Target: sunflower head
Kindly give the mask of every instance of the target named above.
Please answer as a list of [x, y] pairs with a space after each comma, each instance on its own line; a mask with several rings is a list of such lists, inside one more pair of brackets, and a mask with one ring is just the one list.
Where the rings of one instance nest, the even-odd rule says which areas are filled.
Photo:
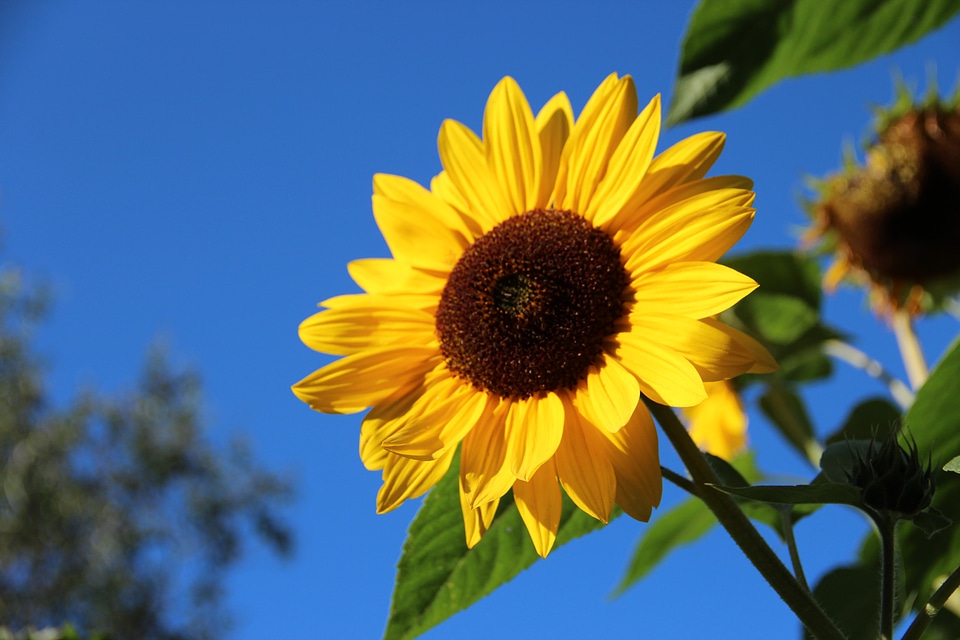
[[501, 498], [510, 490], [537, 551], [545, 557], [555, 542], [564, 493], [583, 511], [606, 523], [615, 504], [637, 519], [647, 520], [662, 496], [656, 430], [640, 394], [665, 405], [694, 406], [707, 397], [705, 383], [777, 368], [769, 354], [756, 342], [714, 318], [756, 288], [756, 282], [716, 262], [748, 229], [754, 215], [750, 180], [737, 176], [704, 177], [723, 147], [724, 135], [711, 132], [693, 136], [656, 155], [661, 105], [657, 96], [640, 111], [632, 78], [613, 74], [601, 84], [576, 119], [566, 94], [558, 93], [535, 115], [515, 80], [505, 77], [493, 90], [485, 108], [481, 137], [456, 121], [443, 122], [438, 143], [443, 169], [426, 188], [400, 176], [378, 175], [374, 179], [373, 212], [392, 256], [352, 262], [348, 270], [363, 292], [331, 298], [299, 327], [302, 340], [317, 351], [344, 356], [294, 384], [293, 392], [316, 410], [332, 413], [368, 412], [361, 423], [360, 456], [366, 466], [384, 474], [376, 508], [382, 513], [426, 492], [448, 471], [459, 448], [459, 485], [467, 545], [477, 544], [494, 519]]
[[867, 149], [863, 166], [852, 163], [843, 171], [822, 181], [820, 201], [812, 207], [815, 228], [811, 236], [826, 236], [837, 252], [836, 262], [827, 274], [826, 285], [832, 289], [845, 275], [870, 287], [875, 308], [882, 312], [904, 307], [913, 312], [933, 309], [943, 294], [955, 292], [960, 282], [960, 111], [957, 97], [945, 103], [934, 97], [919, 105], [901, 87], [901, 97], [891, 110], [881, 110], [878, 116], [876, 136]]

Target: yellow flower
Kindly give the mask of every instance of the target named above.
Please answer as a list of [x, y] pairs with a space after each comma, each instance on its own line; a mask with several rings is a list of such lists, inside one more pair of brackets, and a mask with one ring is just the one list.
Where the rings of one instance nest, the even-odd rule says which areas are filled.
[[349, 414], [372, 407], [361, 426], [360, 456], [367, 467], [384, 475], [376, 509], [384, 513], [429, 490], [447, 471], [460, 444], [459, 483], [468, 546], [475, 546], [491, 524], [501, 497], [511, 491], [538, 553], [545, 557], [555, 541], [561, 512], [561, 486], [580, 509], [606, 523], [615, 503], [633, 517], [646, 521], [662, 496], [656, 431], [640, 394], [667, 405], [692, 407], [706, 398], [704, 383], [777, 366], [758, 343], [710, 318], [747, 295], [757, 285], [747, 277], [715, 263], [744, 233], [753, 219], [751, 183], [743, 177], [703, 177], [721, 151], [725, 137], [719, 133], [698, 134], [654, 157], [661, 119], [659, 95], [639, 113], [633, 79], [611, 75], [600, 85], [575, 122], [567, 95], [559, 92], [535, 116], [517, 83], [507, 76], [493, 89], [484, 114], [482, 139], [457, 121], [445, 120], [439, 132], [439, 149], [443, 169], [427, 189], [396, 175], [374, 177], [373, 211], [393, 258], [352, 261], [348, 271], [365, 293], [335, 297], [320, 304], [326, 308], [300, 324], [300, 337], [311, 349], [344, 357], [310, 375], [292, 387], [297, 396], [318, 411]]
[[692, 438], [701, 449], [728, 461], [746, 448], [747, 419], [741, 400], [729, 380], [705, 383], [707, 398], [696, 406], [683, 409], [683, 413], [689, 425], [689, 432]]

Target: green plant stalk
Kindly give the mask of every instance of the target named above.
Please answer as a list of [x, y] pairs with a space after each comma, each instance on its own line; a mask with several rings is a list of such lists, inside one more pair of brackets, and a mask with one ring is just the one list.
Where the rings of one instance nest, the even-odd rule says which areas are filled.
[[798, 550], [794, 533], [792, 515], [792, 509], [781, 509], [780, 511], [784, 534], [784, 538], [788, 548], [796, 579], [802, 588], [808, 592], [810, 591], [802, 565]]
[[913, 326], [913, 322], [909, 312], [903, 309], [899, 309], [894, 312], [892, 320], [893, 329], [909, 381], [915, 391], [920, 388], [929, 376], [929, 370], [921, 347]]
[[692, 495], [692, 496], [699, 497], [699, 493], [696, 486], [686, 478], [661, 465], [661, 473], [663, 477], [681, 489]]
[[823, 349], [826, 354], [843, 361], [850, 365], [863, 371], [872, 377], [877, 379], [886, 385], [892, 397], [904, 411], [912, 405], [915, 395], [905, 383], [888, 372], [879, 361], [872, 358], [864, 352], [845, 342], [831, 339], [823, 342]]
[[881, 592], [880, 635], [883, 640], [892, 640], [894, 623], [894, 601], [896, 562], [896, 519], [885, 515], [878, 514], [874, 519], [877, 525], [881, 540]]
[[844, 635], [818, 605], [809, 592], [804, 589], [760, 535], [733, 499], [710, 485], [722, 484], [719, 477], [715, 474], [671, 408], [658, 404], [644, 397], [645, 402], [659, 423], [689, 471], [699, 495], [743, 552], [809, 631], [820, 640], [842, 640]]
[[919, 640], [930, 624], [951, 596], [960, 586], [960, 567], [957, 567], [952, 573], [941, 585], [919, 612], [904, 634], [901, 640]]

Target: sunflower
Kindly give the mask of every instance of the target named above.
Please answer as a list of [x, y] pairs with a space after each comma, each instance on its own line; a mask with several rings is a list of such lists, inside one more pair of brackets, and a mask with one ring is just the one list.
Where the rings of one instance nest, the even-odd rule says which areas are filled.
[[459, 446], [459, 486], [468, 547], [476, 545], [492, 522], [501, 498], [510, 490], [539, 555], [548, 555], [559, 527], [563, 491], [585, 512], [606, 523], [615, 503], [634, 518], [646, 521], [662, 496], [656, 430], [640, 394], [666, 406], [694, 406], [707, 397], [703, 383], [776, 368], [771, 356], [747, 336], [711, 319], [757, 287], [753, 280], [714, 262], [742, 236], [753, 220], [751, 182], [739, 176], [703, 178], [723, 147], [723, 133], [703, 133], [687, 139], [654, 157], [662, 117], [659, 95], [639, 113], [633, 79], [612, 74], [603, 81], [575, 121], [568, 97], [559, 92], [535, 116], [518, 84], [509, 76], [497, 84], [487, 101], [481, 138], [457, 121], [442, 123], [438, 146], [443, 169], [427, 189], [404, 177], [379, 174], [373, 180], [372, 210], [393, 258], [352, 261], [348, 271], [365, 293], [333, 297], [299, 327], [300, 338], [312, 349], [342, 357], [296, 383], [292, 391], [318, 412], [351, 414], [370, 408], [361, 425], [360, 456], [369, 470], [383, 470], [376, 508], [381, 514], [427, 492], [448, 470]]
[[726, 460], [730, 460], [745, 449], [747, 444], [747, 418], [740, 397], [729, 380], [705, 382], [707, 398], [698, 405], [683, 409], [683, 413], [689, 425], [689, 432], [692, 439], [705, 451]]
[[836, 258], [824, 276], [824, 289], [832, 292], [844, 279], [869, 290], [872, 308], [881, 316], [890, 316], [900, 310], [912, 315], [939, 310], [960, 291], [960, 253], [956, 248], [960, 238], [960, 119], [960, 88], [953, 99], [943, 102], [933, 94], [926, 104], [916, 104], [906, 89], [901, 87], [895, 105], [879, 111], [874, 140], [867, 146], [864, 164], [859, 167], [851, 157], [843, 170], [819, 182], [818, 201], [811, 204], [813, 226], [804, 239], [808, 246], [820, 241], [821, 251], [833, 251]]

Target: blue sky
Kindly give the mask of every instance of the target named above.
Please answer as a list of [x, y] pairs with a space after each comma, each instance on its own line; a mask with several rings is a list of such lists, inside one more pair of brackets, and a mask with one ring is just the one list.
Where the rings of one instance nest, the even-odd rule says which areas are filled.
[[[162, 338], [179, 364], [199, 367], [205, 382], [212, 439], [243, 431], [266, 466], [299, 478], [299, 501], [288, 513], [299, 543], [296, 555], [285, 563], [255, 548], [228, 578], [226, 603], [236, 616], [235, 638], [377, 638], [386, 620], [396, 560], [416, 503], [377, 517], [374, 504], [380, 475], [364, 470], [357, 453], [359, 416], [322, 416], [293, 397], [288, 386], [329, 360], [300, 344], [295, 329], [321, 299], [355, 290], [344, 267], [350, 259], [388, 255], [369, 210], [373, 173], [399, 173], [425, 183], [440, 169], [435, 138], [443, 118], [458, 119], [478, 131], [487, 94], [503, 75], [514, 75], [536, 109], [558, 90], [566, 90], [576, 110], [611, 71], [633, 74], [642, 104], [659, 91], [668, 99], [691, 2], [556, 2], [395, 3], [379, 2], [21, 2], [0, 7], [0, 216], [5, 257], [47, 277], [55, 287], [56, 307], [37, 338], [51, 365], [50, 392], [64, 402], [85, 385], [112, 392], [131, 388], [149, 345]], [[608, 597], [645, 525], [622, 518], [607, 529], [558, 550], [494, 594], [425, 636], [429, 638], [539, 638], [608, 636], [758, 638], [794, 636], [791, 615], [720, 532], [663, 563], [651, 577], [614, 602]], [[840, 165], [842, 145], [865, 134], [870, 104], [890, 101], [894, 70], [923, 84], [932, 72], [951, 90], [960, 70], [960, 20], [899, 53], [850, 71], [789, 81], [760, 96], [745, 108], [664, 131], [660, 148], [703, 129], [727, 131], [727, 149], [713, 172], [746, 174], [756, 180], [758, 218], [737, 250], [793, 246], [804, 217], [797, 204], [805, 175], [822, 175]], [[798, 527], [799, 545], [813, 577], [851, 555], [866, 528], [860, 517], [838, 508], [825, 510]], [[902, 374], [892, 336], [871, 317], [857, 291], [830, 298], [827, 318], [860, 336], [859, 345]], [[823, 432], [836, 428], [856, 395], [883, 393], [876, 383], [840, 364], [834, 385], [813, 387], [808, 394]], [[750, 431], [763, 469], [808, 478], [811, 472], [756, 415]], [[957, 331], [955, 320], [922, 323], [921, 337], [932, 359]], [[667, 486], [664, 505], [676, 503], [680, 492]], [[675, 456], [660, 446], [666, 464], [679, 470]]]

